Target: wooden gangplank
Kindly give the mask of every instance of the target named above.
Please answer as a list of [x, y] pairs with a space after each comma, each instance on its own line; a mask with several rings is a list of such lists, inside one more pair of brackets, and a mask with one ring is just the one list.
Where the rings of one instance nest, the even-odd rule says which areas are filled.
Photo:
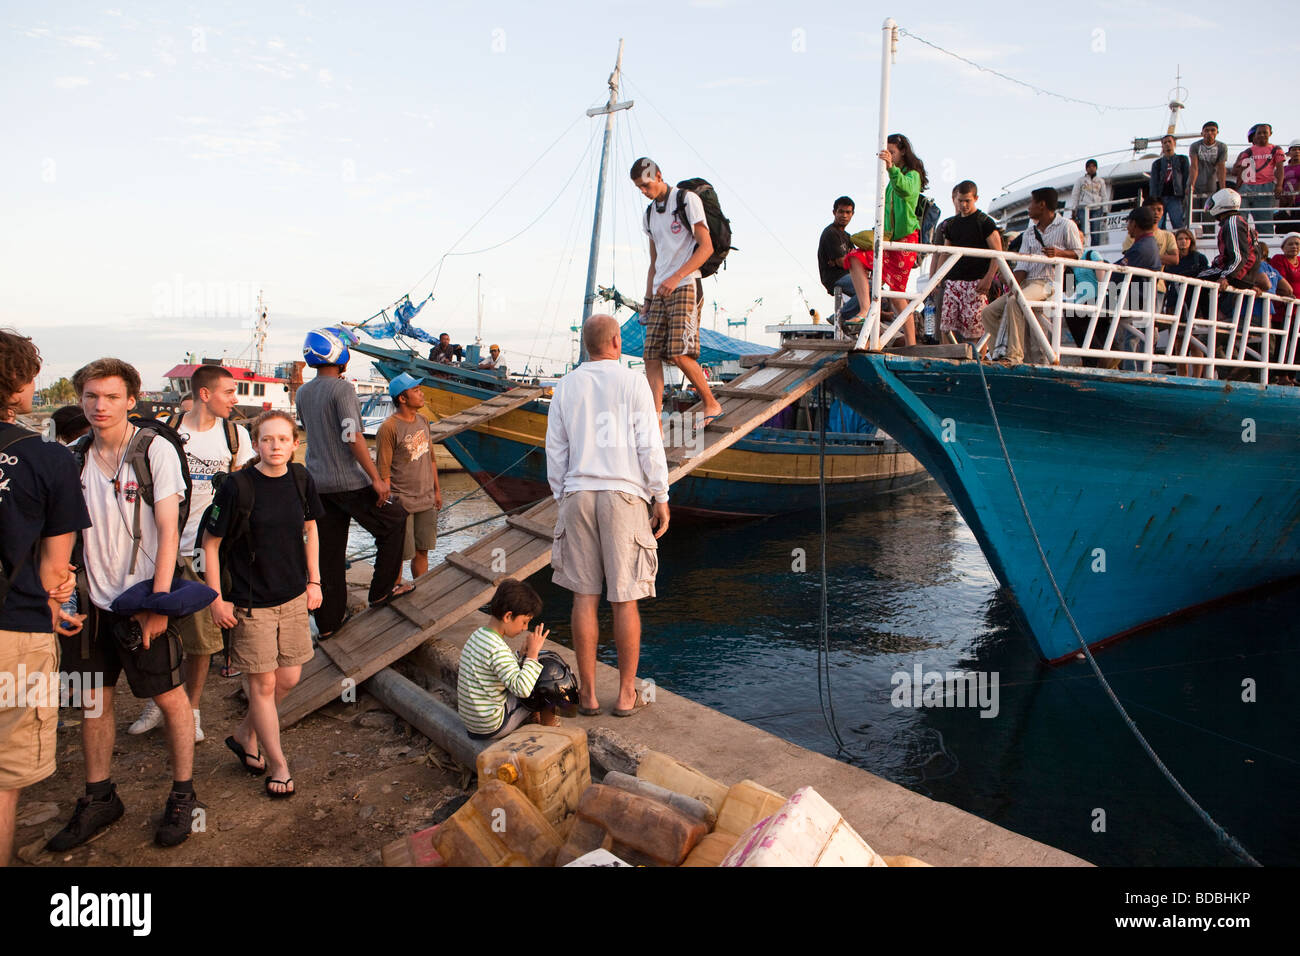
[[[416, 581], [415, 589], [380, 608], [366, 610], [345, 624], [333, 638], [320, 643], [313, 659], [303, 667], [300, 683], [281, 701], [281, 724], [287, 727], [349, 691], [488, 601], [501, 578], [525, 578], [549, 564], [558, 505], [550, 497], [519, 516], [507, 517], [505, 527], [478, 540], [463, 552], [455, 552]], [[802, 342], [774, 353], [716, 392], [724, 412], [701, 430], [697, 427], [700, 405], [688, 410], [681, 423], [685, 428], [666, 429], [673, 443], [665, 448], [671, 484], [740, 439], [769, 418], [845, 367], [849, 342]], [[515, 408], [538, 396], [512, 398]], [[450, 422], [476, 410], [471, 409], [442, 421]], [[522, 390], [514, 389], [497, 397], [504, 398]], [[464, 428], [485, 420], [481, 415]]]
[[517, 386], [490, 399], [453, 415], [440, 419], [429, 426], [430, 442], [439, 443], [461, 432], [496, 418], [544, 396], [546, 390], [539, 386]]

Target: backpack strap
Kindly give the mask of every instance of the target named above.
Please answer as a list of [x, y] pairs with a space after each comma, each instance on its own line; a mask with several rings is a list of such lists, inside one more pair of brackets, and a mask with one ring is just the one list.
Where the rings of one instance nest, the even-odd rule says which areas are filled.
[[132, 526], [133, 547], [128, 573], [133, 575], [142, 543], [141, 515], [142, 503], [153, 507], [153, 479], [148, 454], [148, 450], [156, 434], [152, 430], [137, 426], [137, 432], [131, 439], [124, 457], [124, 463], [131, 466], [136, 477], [137, 491], [133, 509]]
[[229, 471], [233, 473], [237, 469], [238, 465], [237, 458], [239, 446], [239, 439], [236, 425], [227, 418], [221, 419], [227, 447], [230, 453], [230, 464]]
[[687, 190], [677, 186], [677, 198], [675, 210], [675, 215], [682, 223], [688, 233], [692, 233], [692, 227], [688, 220], [685, 208]]
[[183, 419], [183, 412], [179, 411], [175, 411], [166, 418], [166, 424], [173, 429], [178, 429]]

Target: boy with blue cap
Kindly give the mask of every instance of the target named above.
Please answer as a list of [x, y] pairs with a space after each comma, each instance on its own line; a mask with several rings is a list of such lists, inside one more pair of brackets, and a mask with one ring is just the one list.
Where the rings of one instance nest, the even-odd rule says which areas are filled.
[[417, 412], [425, 404], [418, 378], [404, 372], [390, 381], [389, 392], [394, 402], [395, 411], [379, 428], [376, 438], [376, 465], [381, 479], [389, 483], [392, 495], [407, 512], [403, 561], [409, 561], [412, 578], [418, 578], [428, 571], [428, 553], [435, 548], [438, 514], [443, 502], [426, 419]]

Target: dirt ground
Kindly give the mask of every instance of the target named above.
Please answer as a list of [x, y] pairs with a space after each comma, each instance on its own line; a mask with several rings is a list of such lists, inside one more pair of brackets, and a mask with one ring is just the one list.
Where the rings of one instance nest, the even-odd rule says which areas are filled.
[[[379, 865], [381, 846], [448, 816], [473, 789], [469, 775], [426, 739], [362, 692], [354, 704], [333, 703], [284, 731], [283, 738], [297, 793], [288, 801], [267, 798], [262, 777], [249, 776], [223, 742], [244, 716], [241, 680], [222, 678], [215, 663], [204, 690], [201, 712], [205, 740], [196, 746], [194, 781], [199, 800], [207, 806], [201, 829], [178, 848], [155, 847], [152, 832], [160, 819], [171, 779], [162, 727], [136, 737], [125, 732], [145, 704], [131, 696], [123, 677], [116, 692], [118, 730], [112, 776], [127, 810], [123, 817], [88, 843], [60, 855], [43, 851], [44, 842], [64, 825], [85, 788], [79, 726], [60, 727], [57, 773], [23, 792], [18, 809], [15, 865], [70, 866], [260, 866]], [[60, 714], [65, 722], [78, 720], [79, 713], [65, 709]]]

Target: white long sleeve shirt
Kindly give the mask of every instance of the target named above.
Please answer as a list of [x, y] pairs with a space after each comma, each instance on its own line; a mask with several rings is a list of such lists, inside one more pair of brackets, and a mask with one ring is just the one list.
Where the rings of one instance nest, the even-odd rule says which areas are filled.
[[548, 417], [546, 440], [548, 481], [556, 500], [568, 492], [584, 490], [615, 490], [637, 495], [646, 501], [668, 502], [668, 470], [654, 402], [646, 377], [622, 366], [616, 359], [588, 361], [564, 376], [555, 387]]

